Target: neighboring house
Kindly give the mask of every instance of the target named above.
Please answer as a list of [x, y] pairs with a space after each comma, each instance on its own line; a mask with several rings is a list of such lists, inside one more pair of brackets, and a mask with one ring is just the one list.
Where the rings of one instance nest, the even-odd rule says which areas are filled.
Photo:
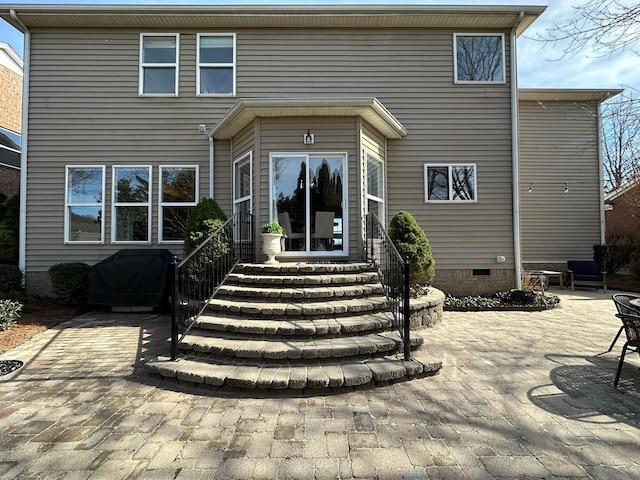
[[640, 237], [640, 179], [632, 182], [624, 187], [612, 192], [605, 196], [606, 237], [626, 236]]
[[8, 44], [0, 42], [0, 192], [10, 197], [19, 192], [20, 184], [20, 166], [22, 103], [23, 61], [19, 56]]
[[[47, 271], [54, 263], [77, 261], [93, 264], [124, 248], [168, 248], [181, 255], [183, 224], [190, 208], [202, 197], [214, 197], [227, 214], [246, 210], [255, 214], [257, 243], [259, 226], [269, 220], [292, 224], [284, 260], [363, 260], [364, 213], [373, 210], [386, 225], [397, 210], [410, 210], [428, 236], [437, 264], [435, 285], [452, 294], [511, 289], [519, 283], [520, 264], [526, 259], [558, 262], [588, 256], [594, 241], [604, 235], [598, 151], [598, 103], [608, 96], [606, 91], [518, 91], [515, 68], [516, 40], [545, 9], [535, 6], [134, 6], [26, 5], [0, 8], [0, 16], [26, 34], [29, 119], [22, 261], [29, 291], [48, 291]], [[333, 241], [326, 242], [315, 229], [317, 211], [333, 217]], [[558, 195], [555, 183], [568, 184], [569, 193]], [[566, 152], [567, 143], [581, 147]]]

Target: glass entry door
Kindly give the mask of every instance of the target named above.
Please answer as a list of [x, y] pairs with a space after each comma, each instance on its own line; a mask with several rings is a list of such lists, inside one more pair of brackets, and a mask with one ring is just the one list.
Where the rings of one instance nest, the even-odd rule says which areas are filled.
[[342, 254], [347, 251], [346, 238], [343, 234], [347, 229], [345, 202], [346, 196], [345, 155], [272, 154], [270, 158], [271, 198], [270, 218], [284, 227], [286, 234], [284, 254], [292, 256], [309, 255], [317, 256]]

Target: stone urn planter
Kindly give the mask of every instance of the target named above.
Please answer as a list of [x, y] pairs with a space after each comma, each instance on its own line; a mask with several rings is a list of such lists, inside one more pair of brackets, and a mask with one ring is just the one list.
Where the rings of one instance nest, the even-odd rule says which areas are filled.
[[284, 231], [280, 225], [276, 223], [268, 223], [263, 225], [261, 234], [262, 238], [262, 248], [263, 252], [267, 257], [266, 264], [274, 264], [279, 263], [275, 258], [275, 256], [282, 252], [281, 239], [283, 237]]

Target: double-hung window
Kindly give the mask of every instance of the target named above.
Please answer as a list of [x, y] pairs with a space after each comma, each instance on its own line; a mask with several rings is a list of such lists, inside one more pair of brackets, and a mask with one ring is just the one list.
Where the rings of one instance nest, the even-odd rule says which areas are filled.
[[191, 165], [189, 166], [160, 166], [159, 221], [159, 242], [164, 243], [182, 243], [184, 239], [185, 229], [188, 215], [191, 209], [196, 205], [198, 197], [198, 166]]
[[382, 225], [385, 225], [384, 204], [384, 166], [382, 161], [368, 153], [367, 152], [366, 157], [367, 185], [367, 210], [375, 214]]
[[140, 56], [139, 95], [164, 96], [178, 96], [178, 74], [179, 40], [179, 34], [140, 34]]
[[505, 61], [504, 34], [474, 34], [454, 34], [454, 66], [456, 83], [505, 83]]
[[66, 166], [64, 237], [65, 243], [73, 242], [84, 243], [104, 243], [104, 214], [105, 166], [83, 166]]
[[425, 190], [425, 202], [477, 202], [477, 197], [476, 167], [474, 164], [458, 165], [432, 164], [424, 164]]
[[113, 202], [111, 235], [113, 243], [128, 242], [151, 243], [151, 237], [151, 183], [151, 166], [113, 166], [112, 180], [113, 184], [113, 192], [112, 196]]
[[197, 63], [198, 67], [197, 78], [197, 95], [235, 95], [236, 80], [235, 75], [235, 59], [236, 41], [235, 34], [198, 34]]

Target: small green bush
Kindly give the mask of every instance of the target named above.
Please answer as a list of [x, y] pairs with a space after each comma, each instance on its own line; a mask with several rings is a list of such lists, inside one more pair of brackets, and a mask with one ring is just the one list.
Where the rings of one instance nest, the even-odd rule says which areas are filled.
[[51, 266], [48, 272], [52, 287], [55, 300], [59, 303], [66, 306], [78, 307], [86, 305], [89, 279], [90, 266], [81, 262], [72, 262], [70, 263], [61, 263]]
[[7, 300], [0, 300], [0, 331], [5, 331], [11, 329], [15, 325], [17, 320], [20, 316], [23, 305], [19, 302]]
[[[228, 219], [215, 200], [210, 198], [203, 198], [190, 212], [187, 221], [185, 231], [185, 241], [184, 246], [185, 254], [192, 252], [199, 244], [207, 238]], [[221, 220], [220, 224], [216, 228], [212, 230], [212, 225], [211, 220]]]
[[19, 193], [7, 199], [4, 194], [0, 193], [0, 264], [8, 264], [17, 265], [18, 259], [19, 218]]
[[279, 234], [284, 235], [284, 229], [280, 224], [276, 223], [267, 223], [262, 226], [262, 228], [261, 233], [270, 234]]
[[23, 287], [22, 286], [23, 274], [19, 267], [11, 265], [0, 264], [0, 291], [8, 293], [11, 292], [17, 292], [22, 291]]
[[388, 233], [391, 240], [400, 254], [404, 258], [408, 258], [410, 262], [410, 279], [411, 283], [424, 284], [430, 283], [435, 274], [435, 261], [432, 256], [431, 248], [425, 232], [420, 228], [412, 214], [405, 211], [400, 211], [394, 215], [390, 223]]

